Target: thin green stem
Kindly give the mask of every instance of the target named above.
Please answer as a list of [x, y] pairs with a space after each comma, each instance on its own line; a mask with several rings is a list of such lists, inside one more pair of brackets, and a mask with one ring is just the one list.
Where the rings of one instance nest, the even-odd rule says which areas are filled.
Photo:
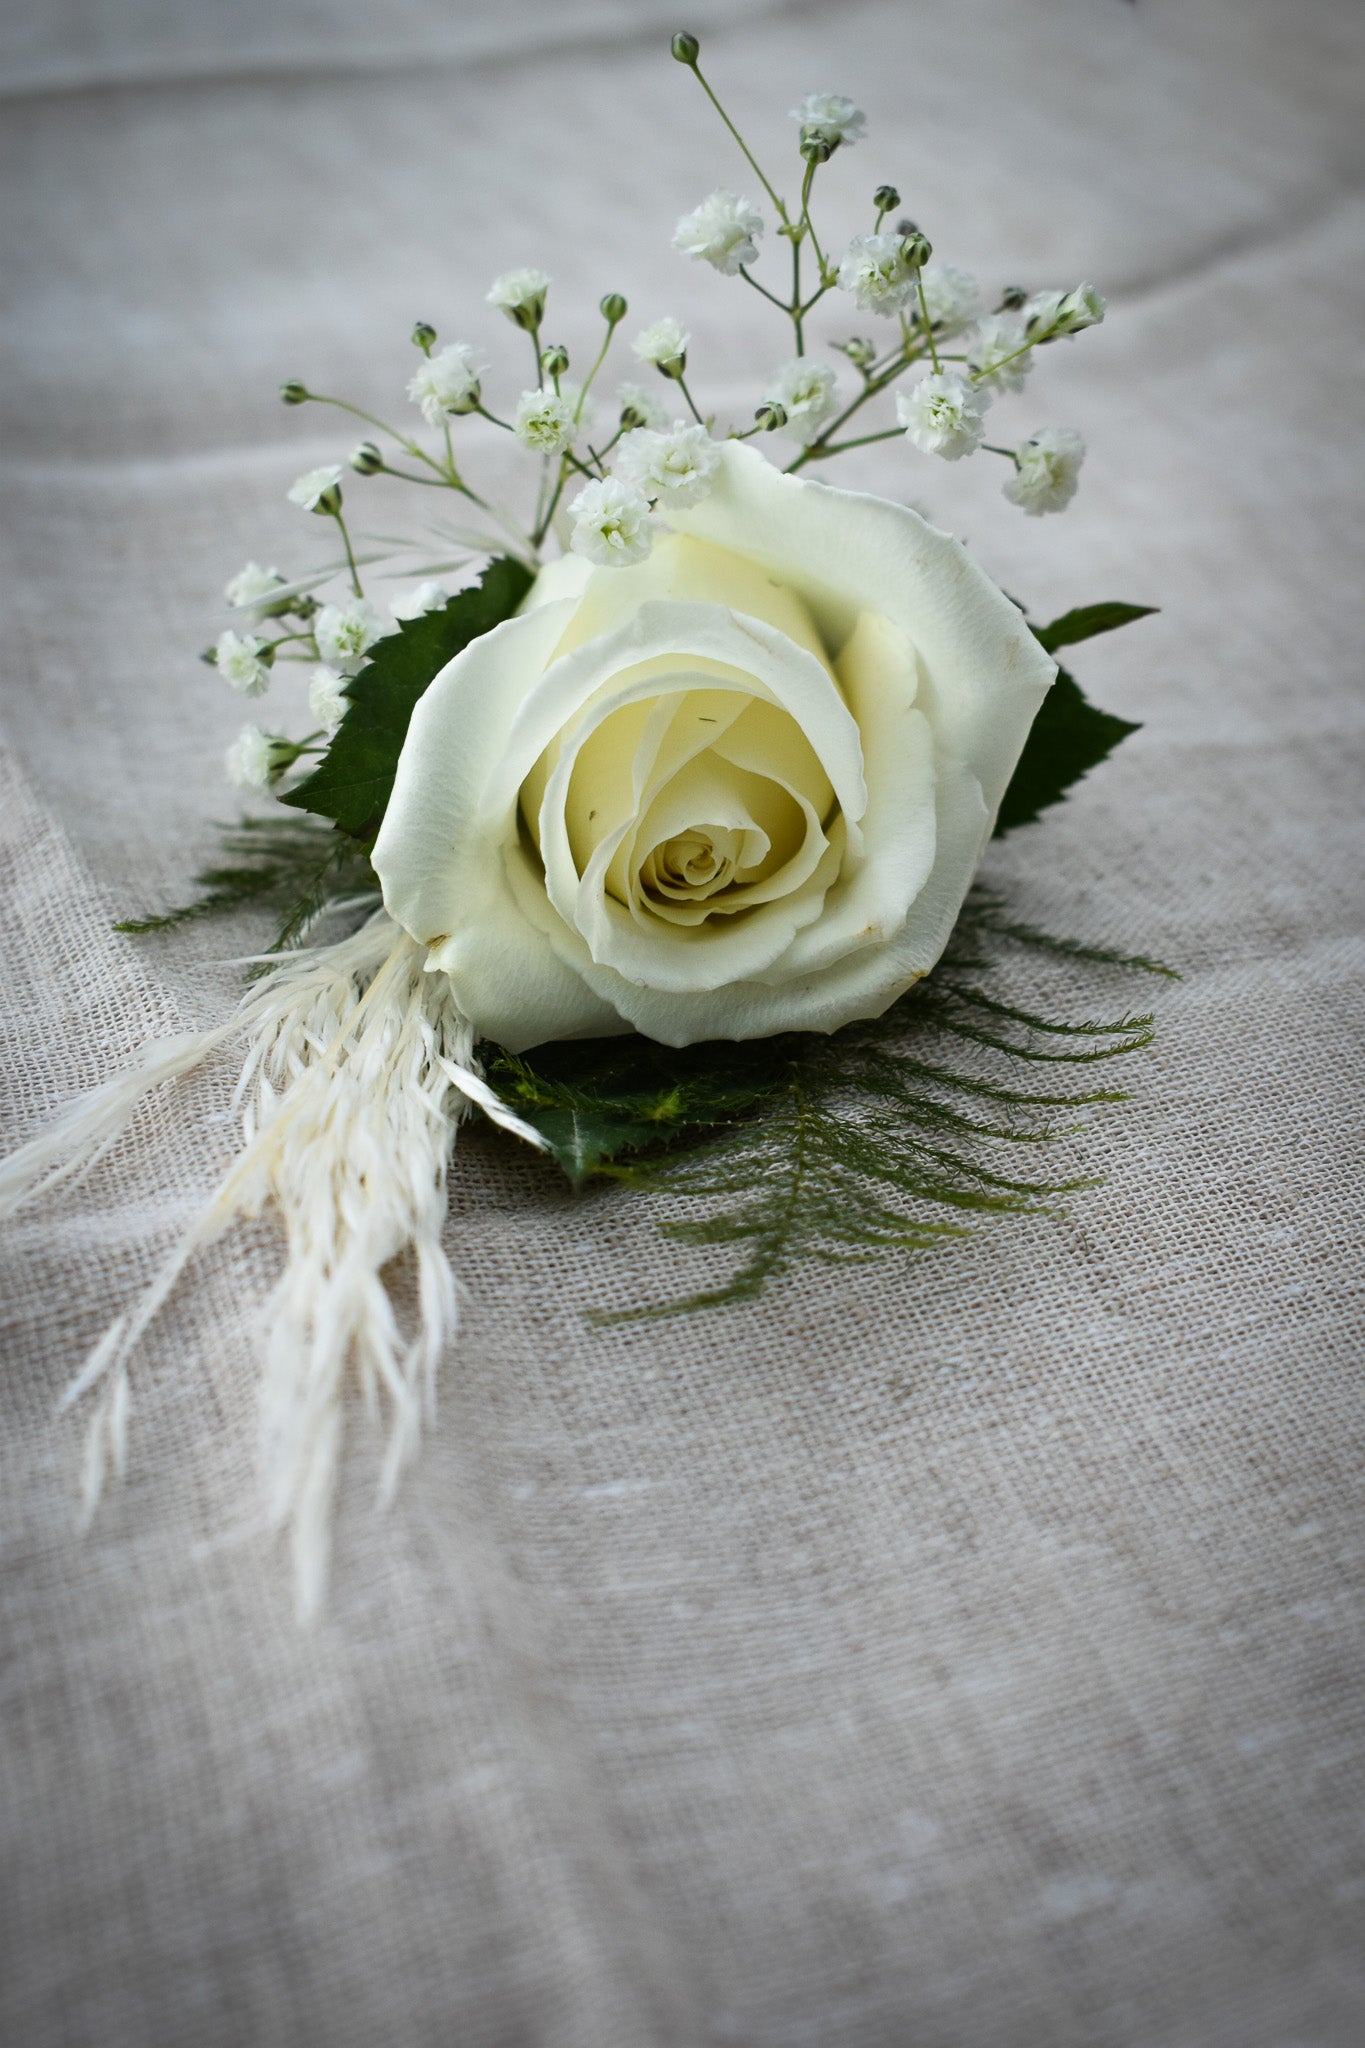
[[360, 580], [356, 560], [344, 518], [339, 508], [331, 514], [339, 528], [344, 546], [354, 595], [358, 598], [363, 598], [364, 594]]
[[1020, 347], [993, 364], [988, 372], [972, 373], [972, 383], [978, 385], [987, 382], [1002, 368], [1028, 352], [1037, 345], [1036, 340], [1029, 340]]
[[809, 209], [809, 200], [815, 174], [818, 167], [817, 162], [813, 159], [808, 163], [803, 182], [801, 199], [802, 215], [802, 224], [809, 233], [812, 247], [817, 260], [818, 272], [822, 285], [826, 275], [827, 265], [817, 236]]
[[583, 383], [574, 416], [576, 425], [581, 418], [589, 390], [604, 362], [611, 345], [617, 323], [608, 321], [606, 334], [600, 350]]
[[836, 443], [830, 443], [823, 440], [808, 451], [813, 459], [822, 459], [873, 443], [903, 436], [904, 429], [898, 426]]
[[685, 380], [681, 375], [675, 379], [696, 422], [704, 427], [707, 423], [696, 404]]
[[791, 474], [803, 467], [810, 461], [822, 459], [830, 439], [863, 405], [889, 387], [919, 357], [905, 354], [902, 350], [880, 374], [869, 376], [863, 390], [824, 430], [817, 440], [804, 449], [787, 468], [786, 473]]
[[417, 485], [434, 488], [464, 490], [463, 483], [453, 483], [450, 479], [438, 476], [428, 478], [397, 469], [387, 464], [381, 464], [378, 474], [382, 474]]
[[[929, 317], [921, 267], [916, 272], [916, 284], [920, 315], [924, 336], [927, 342], [934, 373], [939, 375], [941, 367], [932, 331], [932, 325]], [[907, 334], [907, 346], [910, 338]]]
[[747, 269], [741, 266], [739, 273], [749, 285], [785, 314], [790, 314], [791, 309], [787, 303], [770, 291], [749, 273]]
[[716, 111], [729, 131], [773, 205], [782, 223], [788, 225], [788, 215], [784, 204], [766, 177], [734, 124], [700, 70], [699, 65], [694, 62], [690, 67]]
[[309, 392], [309, 401], [336, 407], [376, 427], [391, 438], [413, 458], [419, 460], [441, 473], [441, 465], [423, 450], [419, 444], [400, 433], [380, 418], [344, 400]]
[[800, 251], [800, 234], [799, 230], [791, 236], [793, 265], [792, 276], [792, 293], [789, 311], [793, 324], [795, 343], [795, 352], [798, 358], [805, 354], [803, 320], [801, 304]]
[[[533, 542], [537, 549], [542, 545], [548, 533], [566, 484], [569, 464], [574, 458], [565, 455], [561, 460], [559, 476], [549, 503], [532, 536]], [[584, 469], [583, 474], [592, 474]]]

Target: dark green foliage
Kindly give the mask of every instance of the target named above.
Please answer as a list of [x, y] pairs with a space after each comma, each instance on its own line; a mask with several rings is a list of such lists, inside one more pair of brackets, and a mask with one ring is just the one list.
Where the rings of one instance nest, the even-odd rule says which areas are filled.
[[331, 820], [363, 845], [372, 845], [384, 815], [413, 708], [435, 676], [464, 647], [512, 615], [531, 585], [531, 572], [520, 562], [504, 557], [491, 561], [478, 583], [456, 594], [443, 609], [402, 623], [401, 630], [374, 644], [367, 666], [345, 686], [350, 707], [319, 766], [302, 782], [281, 796], [281, 802]]
[[1010, 1148], [1041, 1145], [1058, 1134], [1057, 1117], [1126, 1098], [1115, 1088], [1050, 1086], [1037, 1067], [1086, 1066], [1141, 1049], [1152, 1039], [1152, 1017], [1125, 1014], [1108, 1021], [1054, 1019], [1014, 1005], [963, 977], [981, 975], [1011, 943], [1129, 968], [1170, 973], [1157, 964], [1051, 938], [1002, 919], [999, 899], [975, 890], [941, 967], [880, 1019], [851, 1025], [831, 1036], [797, 1034], [746, 1043], [717, 1042], [675, 1051], [631, 1037], [561, 1045], [517, 1057], [490, 1050], [488, 1075], [510, 1106], [545, 1133], [556, 1161], [577, 1186], [591, 1173], [707, 1203], [706, 1216], [659, 1226], [684, 1244], [736, 1248], [740, 1262], [720, 1285], [677, 1300], [608, 1312], [597, 1321], [629, 1320], [754, 1299], [802, 1257], [852, 1264], [966, 1234], [974, 1217], [1038, 1213], [1091, 1180], [1042, 1178], [1010, 1168]]
[[193, 880], [200, 893], [191, 902], [166, 912], [121, 920], [114, 929], [136, 935], [167, 930], [253, 905], [273, 912], [281, 922], [271, 951], [299, 942], [331, 899], [378, 890], [368, 856], [343, 834], [304, 818], [243, 818], [235, 827], [221, 827], [223, 851], [231, 863], [205, 868]]
[[1110, 601], [1076, 608], [1045, 625], [1032, 627], [1035, 636], [1048, 652], [1111, 631], [1145, 616], [1153, 615], [1157, 608]]
[[[1036, 717], [1003, 801], [995, 825], [996, 838], [1037, 818], [1041, 810], [1056, 802], [1138, 725], [1092, 707], [1066, 669], [1061, 668]], [[1153, 612], [1154, 608], [1112, 601], [1076, 608], [1045, 625], [1030, 628], [1048, 653], [1115, 629]]]
[[1138, 726], [1090, 705], [1068, 671], [1060, 669], [1037, 714], [1000, 807], [995, 828], [996, 838], [1037, 818], [1042, 809], [1061, 800], [1068, 790]]

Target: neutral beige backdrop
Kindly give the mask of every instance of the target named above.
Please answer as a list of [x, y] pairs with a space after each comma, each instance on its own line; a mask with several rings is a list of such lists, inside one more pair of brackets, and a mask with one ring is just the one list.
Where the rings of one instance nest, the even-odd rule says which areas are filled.
[[[371, 1506], [378, 1449], [356, 1417], [326, 1624], [296, 1631], [281, 1557], [232, 1533], [251, 1498], [254, 1388], [248, 1320], [276, 1265], [268, 1228], [217, 1247], [138, 1361], [132, 1474], [83, 1545], [72, 1536], [80, 1424], [53, 1411], [71, 1366], [158, 1259], [228, 1154], [226, 1068], [148, 1110], [133, 1143], [7, 1236], [0, 1537], [0, 2039], [30, 2048], [371, 2048], [1354, 2048], [1365, 2036], [1361, 1634], [1361, 411], [1365, 17], [1355, 0], [710, 1], [690, 8], [713, 72], [769, 155], [792, 142], [784, 110], [806, 89], [846, 89], [868, 109], [871, 138], [827, 174], [836, 241], [890, 177], [943, 252], [991, 282], [1102, 284], [1111, 321], [1047, 360], [1011, 422], [1074, 421], [1094, 450], [1068, 520], [1025, 521], [998, 499], [996, 469], [874, 450], [860, 478], [928, 505], [1040, 612], [1108, 595], [1160, 603], [1162, 616], [1079, 655], [1084, 681], [1145, 729], [1061, 810], [990, 857], [1018, 912], [1066, 933], [1146, 947], [1181, 966], [1131, 1107], [1093, 1126], [1077, 1156], [1109, 1175], [1067, 1218], [1007, 1226], [923, 1262], [797, 1274], [758, 1309], [592, 1335], [581, 1314], [711, 1270], [660, 1246], [647, 1204], [561, 1192], [537, 1162], [475, 1133], [459, 1151], [448, 1242], [470, 1300], [424, 1459], [385, 1520]], [[221, 582], [248, 554], [288, 563], [314, 544], [281, 494], [297, 471], [350, 445], [326, 415], [277, 407], [283, 375], [399, 407], [413, 316], [502, 349], [482, 292], [495, 269], [539, 261], [555, 275], [554, 328], [581, 356], [602, 290], [622, 288], [642, 318], [685, 308], [707, 400], [745, 406], [774, 339], [758, 299], [671, 254], [672, 220], [713, 184], [745, 177], [667, 48], [660, 2], [65, 0], [5, 15], [2, 424], [6, 1139], [13, 1139], [148, 1033], [220, 1016], [256, 926], [139, 944], [109, 935], [110, 916], [173, 895], [227, 808], [219, 762], [241, 712], [191, 658], [218, 625]], [[1016, 984], [1096, 1007], [1133, 993], [1022, 966]]]

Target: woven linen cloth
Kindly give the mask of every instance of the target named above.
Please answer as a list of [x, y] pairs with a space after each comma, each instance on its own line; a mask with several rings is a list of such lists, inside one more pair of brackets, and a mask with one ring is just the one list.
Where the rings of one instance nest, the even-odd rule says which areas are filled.
[[[1156, 1049], [1126, 1064], [1134, 1105], [1095, 1117], [1067, 1160], [1108, 1177], [1058, 1216], [1001, 1224], [924, 1259], [797, 1271], [754, 1307], [594, 1332], [582, 1313], [708, 1282], [722, 1269], [657, 1237], [658, 1205], [604, 1189], [573, 1198], [538, 1159], [475, 1129], [458, 1143], [447, 1246], [469, 1296], [422, 1457], [387, 1516], [374, 1509], [379, 1435], [352, 1412], [330, 1601], [315, 1632], [294, 1626], [286, 1558], [250, 1535], [256, 1398], [250, 1321], [279, 1264], [269, 1225], [237, 1232], [203, 1256], [136, 1358], [131, 1469], [83, 1540], [74, 1534], [82, 1422], [55, 1405], [87, 1347], [148, 1276], [231, 1155], [230, 1061], [157, 1098], [83, 1186], [25, 1215], [4, 1237], [0, 1619], [0, 2040], [27, 2048], [711, 2048], [1355, 2048], [1365, 2037], [1361, 1444], [1361, 398], [1365, 17], [1356, 0], [710, 0], [689, 10], [711, 73], [766, 159], [794, 166], [788, 107], [810, 89], [845, 90], [868, 110], [870, 135], [822, 174], [831, 243], [866, 228], [872, 187], [891, 178], [943, 254], [996, 285], [1100, 284], [1113, 306], [1104, 328], [1046, 354], [1009, 430], [1075, 423], [1093, 450], [1067, 520], [1026, 520], [1000, 499], [998, 463], [936, 464], [898, 442], [860, 455], [845, 478], [922, 503], [1040, 616], [1110, 596], [1161, 605], [1160, 616], [1076, 654], [1090, 694], [1144, 728], [1064, 805], [990, 854], [987, 872], [1021, 918], [1175, 963], [1179, 986], [1017, 964], [1079, 1015], [1156, 1002]], [[554, 274], [549, 331], [585, 359], [602, 291], [625, 291], [633, 320], [686, 312], [706, 403], [748, 408], [783, 339], [758, 297], [670, 251], [673, 220], [714, 186], [752, 182], [665, 38], [680, 23], [656, 1], [69, 0], [5, 15], [2, 240], [4, 1141], [13, 1144], [148, 1035], [218, 1021], [263, 930], [249, 918], [152, 942], [115, 937], [112, 917], [174, 900], [230, 807], [220, 763], [243, 710], [196, 662], [240, 562], [312, 560], [317, 533], [282, 497], [297, 472], [352, 445], [340, 415], [277, 406], [284, 376], [401, 413], [415, 316], [518, 369], [520, 341], [482, 301], [494, 272], [527, 261]], [[470, 431], [470, 467], [498, 490], [513, 472], [491, 432]], [[354, 482], [360, 523], [392, 524], [390, 485]], [[859, 325], [834, 307], [812, 323], [819, 349]]]

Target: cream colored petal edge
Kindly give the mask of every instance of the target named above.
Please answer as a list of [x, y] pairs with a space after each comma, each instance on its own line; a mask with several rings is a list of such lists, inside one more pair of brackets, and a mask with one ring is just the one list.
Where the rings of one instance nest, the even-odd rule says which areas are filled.
[[1016, 609], [955, 540], [904, 506], [782, 473], [754, 449], [725, 443], [713, 490], [697, 507], [671, 516], [672, 527], [728, 548], [770, 567], [798, 590], [837, 649], [859, 612], [882, 613], [903, 631], [919, 651], [923, 665], [920, 700], [940, 745], [977, 776], [992, 819], [1008, 784], [1034, 716], [1057, 670]]
[[456, 999], [481, 1033], [517, 1051], [549, 1039], [611, 1034], [624, 1029], [620, 1015], [547, 945], [543, 932], [523, 916], [508, 880], [505, 843], [478, 829], [480, 798], [492, 769], [501, 761], [527, 676], [538, 676], [564, 630], [573, 602], [563, 599], [511, 619], [471, 644], [434, 679], [414, 709], [373, 860], [389, 913], [430, 951], [432, 965], [448, 973]]

